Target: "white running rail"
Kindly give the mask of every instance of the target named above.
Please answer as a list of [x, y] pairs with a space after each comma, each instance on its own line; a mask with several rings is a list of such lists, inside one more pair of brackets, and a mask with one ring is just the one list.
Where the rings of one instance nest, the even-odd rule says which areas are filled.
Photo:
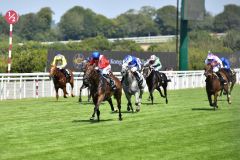
[[[51, 97], [55, 96], [55, 92], [53, 82], [49, 78], [49, 73], [14, 73], [4, 74], [0, 73], [0, 100], [11, 99], [33, 98], [46, 97]], [[168, 89], [171, 90], [191, 88], [201, 87], [205, 87], [205, 76], [203, 75], [203, 71], [164, 71], [169, 79], [172, 81], [168, 83]], [[75, 72], [74, 75], [74, 94], [78, 97], [80, 87], [82, 84], [82, 77], [83, 73]], [[237, 73], [237, 83], [240, 84], [240, 69], [234, 69]], [[121, 78], [120, 72], [113, 73], [118, 77]], [[87, 89], [83, 90], [83, 95], [87, 95]], [[66, 86], [69, 93], [70, 88], [70, 85]], [[62, 90], [59, 90], [60, 95], [62, 96]], [[146, 86], [145, 91], [148, 91]]]

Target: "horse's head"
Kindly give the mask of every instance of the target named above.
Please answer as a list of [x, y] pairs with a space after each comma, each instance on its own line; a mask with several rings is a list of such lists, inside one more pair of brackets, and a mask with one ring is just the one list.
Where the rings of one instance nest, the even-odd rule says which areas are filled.
[[49, 70], [49, 75], [50, 77], [54, 77], [55, 76], [57, 72], [57, 68], [56, 65], [51, 65], [50, 72]]
[[122, 66], [121, 72], [122, 76], [125, 76], [126, 75], [128, 71], [128, 67], [127, 64], [124, 63]]
[[210, 74], [211, 76], [213, 72], [213, 68], [211, 64], [207, 64], [204, 69], [204, 74], [207, 78]]
[[85, 69], [85, 73], [83, 77], [83, 79], [88, 80], [90, 80], [93, 75], [96, 71], [95, 69], [95, 65], [89, 65], [91, 64], [85, 66], [86, 68]]
[[152, 70], [150, 67], [143, 67], [142, 72], [143, 75], [145, 79], [151, 74]]

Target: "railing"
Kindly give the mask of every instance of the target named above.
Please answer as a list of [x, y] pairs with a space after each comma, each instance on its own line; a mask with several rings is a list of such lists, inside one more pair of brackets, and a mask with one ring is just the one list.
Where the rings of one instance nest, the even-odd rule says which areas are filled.
[[[11, 73], [9, 74], [0, 74], [0, 100], [9, 99], [35, 98], [42, 97], [50, 97], [55, 96], [54, 84], [49, 78], [49, 73]], [[203, 75], [203, 71], [164, 71], [169, 79], [172, 81], [168, 83], [168, 89], [171, 90], [190, 88], [203, 87], [205, 86], [205, 76]], [[79, 89], [82, 84], [82, 77], [83, 73], [75, 72], [74, 75], [74, 93], [77, 97], [79, 94]], [[237, 73], [237, 83], [240, 84], [240, 69], [234, 69]], [[121, 78], [120, 72], [113, 73], [119, 78]], [[83, 90], [83, 95], [87, 95], [87, 90]], [[67, 85], [68, 93], [70, 89], [70, 85]], [[62, 97], [61, 89], [59, 92]], [[146, 86], [145, 91], [148, 91]]]

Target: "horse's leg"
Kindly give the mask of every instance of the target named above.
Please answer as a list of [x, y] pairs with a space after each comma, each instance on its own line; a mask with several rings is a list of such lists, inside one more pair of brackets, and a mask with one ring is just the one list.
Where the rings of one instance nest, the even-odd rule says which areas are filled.
[[100, 112], [99, 107], [101, 103], [104, 99], [105, 96], [106, 95], [102, 94], [98, 96], [97, 104], [96, 104], [94, 109], [97, 114], [97, 120], [100, 121]]
[[165, 85], [163, 86], [165, 98], [166, 104], [168, 104], [167, 91], [167, 85]]
[[[226, 92], [228, 104], [231, 104], [231, 97], [230, 86], [228, 85], [224, 87], [225, 92]], [[230, 85], [231, 85], [231, 84], [230, 83]]]
[[212, 97], [210, 93], [207, 93], [209, 104], [211, 106], [213, 106], [212, 99]]
[[136, 108], [136, 112], [139, 112], [140, 110], [140, 104], [139, 95], [140, 97], [139, 92], [136, 92], [135, 95], [135, 102]]
[[73, 91], [74, 85], [73, 81], [70, 82], [71, 88], [71, 96], [74, 97]]
[[153, 106], [153, 99], [154, 101], [153, 92], [150, 92], [150, 95], [152, 104]]
[[64, 98], [68, 98], [67, 97], [66, 94], [67, 96], [66, 86], [64, 86], [63, 89]]
[[112, 113], [114, 113], [115, 112], [112, 100], [110, 97], [108, 100], [107, 100], [110, 105]]
[[132, 95], [126, 92], [125, 93], [128, 103], [127, 106], [127, 111], [130, 111], [131, 110], [133, 114], [134, 111], [132, 106], [131, 99]]
[[116, 98], [117, 102], [118, 111], [119, 115], [119, 120], [121, 121], [122, 120], [121, 107], [121, 102], [122, 90], [119, 90], [114, 93], [114, 97]]
[[79, 101], [80, 102], [82, 102], [82, 90], [84, 87], [84, 86], [83, 84], [80, 88]]
[[90, 102], [91, 96], [90, 90], [88, 86], [87, 90], [88, 94], [88, 102]]
[[214, 111], [216, 107], [217, 108], [218, 108], [217, 101], [218, 94], [217, 91], [214, 95]]
[[56, 98], [58, 101], [59, 96], [58, 92], [59, 88], [55, 88], [56, 94]]
[[[98, 97], [96, 96], [94, 97], [92, 97], [94, 105], [95, 106], [96, 106], [98, 99]], [[95, 112], [95, 108], [94, 106], [94, 110], [92, 115], [90, 119], [90, 120], [94, 120], [96, 111]]]
[[[156, 88], [159, 92], [161, 96], [161, 97], [165, 98], [165, 95], [163, 95], [161, 90], [160, 87], [160, 86]], [[163, 86], [163, 88], [164, 88], [164, 87]]]

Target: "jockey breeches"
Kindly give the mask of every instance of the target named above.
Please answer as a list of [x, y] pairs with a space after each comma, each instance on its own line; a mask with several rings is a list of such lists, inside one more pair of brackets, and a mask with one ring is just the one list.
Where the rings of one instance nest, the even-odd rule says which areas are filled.
[[111, 70], [111, 66], [109, 64], [108, 66], [102, 69], [99, 69], [102, 75], [107, 74], [108, 76]]

